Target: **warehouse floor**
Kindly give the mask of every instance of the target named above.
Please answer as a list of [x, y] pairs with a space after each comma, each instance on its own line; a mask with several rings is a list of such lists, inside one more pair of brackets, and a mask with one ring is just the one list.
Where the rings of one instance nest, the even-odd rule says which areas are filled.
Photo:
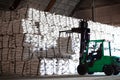
[[98, 75], [87, 75], [83, 76], [75, 75], [70, 76], [71, 75], [67, 76], [52, 76], [38, 77], [11, 77], [13, 76], [5, 77], [6, 76], [2, 77], [4, 76], [0, 77], [0, 80], [89, 80], [87, 79], [92, 80], [120, 80], [120, 75], [116, 76], [112, 76]]

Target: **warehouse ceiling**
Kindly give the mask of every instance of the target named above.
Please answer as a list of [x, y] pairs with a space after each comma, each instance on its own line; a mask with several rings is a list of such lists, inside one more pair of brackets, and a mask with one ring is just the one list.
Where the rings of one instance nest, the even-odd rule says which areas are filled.
[[12, 10], [16, 9], [21, 1], [22, 0], [0, 0], [0, 10]]
[[[30, 8], [32, 5], [32, 8], [36, 8], [42, 11], [46, 11], [52, 13], [54, 13], [62, 15], [69, 16], [73, 17], [80, 18], [79, 15], [75, 16], [74, 15], [77, 11], [84, 10], [85, 10], [89, 9], [94, 11], [93, 9], [100, 7], [110, 6], [114, 6], [115, 5], [120, 4], [120, 0], [0, 0], [0, 10], [4, 11], [7, 10], [7, 11], [20, 9], [20, 8], [24, 7], [29, 4]], [[116, 9], [113, 11], [117, 10], [117, 11], [120, 9]]]
[[[44, 5], [45, 6], [43, 10], [42, 8], [42, 10], [50, 12], [54, 12], [59, 14], [59, 13], [63, 15], [65, 14], [66, 15], [70, 15], [71, 17], [74, 13], [74, 12], [78, 10], [89, 9], [92, 7], [93, 3], [93, 1], [94, 1], [94, 7], [110, 6], [117, 4], [119, 4], [120, 2], [120, 0], [46, 0], [42, 1], [44, 0], [0, 0], [0, 10], [13, 10], [17, 8], [20, 4], [20, 2], [26, 1], [30, 1], [38, 3], [41, 5]], [[64, 9], [65, 7], [65, 11], [59, 11], [58, 8], [62, 8]], [[26, 2], [23, 3], [26, 4]], [[57, 10], [56, 8], [57, 6]]]

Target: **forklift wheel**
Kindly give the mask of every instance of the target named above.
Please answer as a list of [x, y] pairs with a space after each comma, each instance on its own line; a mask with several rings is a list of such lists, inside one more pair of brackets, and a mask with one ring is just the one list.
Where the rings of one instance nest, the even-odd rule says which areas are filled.
[[84, 75], [88, 72], [87, 71], [86, 65], [82, 64], [80, 65], [78, 65], [77, 70], [77, 71], [80, 75]]
[[106, 75], [109, 76], [113, 74], [114, 70], [112, 66], [110, 65], [106, 65], [103, 70]]
[[116, 71], [112, 74], [114, 75], [118, 75], [119, 73], [120, 72]]

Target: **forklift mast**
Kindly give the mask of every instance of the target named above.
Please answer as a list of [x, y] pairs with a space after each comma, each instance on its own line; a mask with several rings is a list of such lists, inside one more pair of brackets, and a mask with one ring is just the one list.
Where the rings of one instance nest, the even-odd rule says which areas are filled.
[[[85, 53], [87, 52], [85, 52], [88, 46], [88, 43], [90, 39], [90, 34], [89, 36], [90, 30], [88, 27], [88, 25], [87, 21], [83, 21], [85, 20], [81, 21], [79, 24], [79, 27], [77, 28], [72, 28], [72, 32], [79, 33], [81, 33], [80, 46], [80, 56], [79, 60], [80, 58], [79, 62], [80, 60], [79, 64], [83, 64], [82, 63], [82, 60], [84, 56], [82, 55]], [[84, 63], [86, 60], [83, 61]]]

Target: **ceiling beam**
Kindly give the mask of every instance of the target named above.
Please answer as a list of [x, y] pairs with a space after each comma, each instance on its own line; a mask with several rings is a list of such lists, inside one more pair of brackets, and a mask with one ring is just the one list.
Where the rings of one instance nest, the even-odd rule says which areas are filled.
[[74, 9], [72, 11], [69, 16], [73, 16], [75, 12], [75, 11], [79, 9], [79, 5], [81, 4], [81, 0], [76, 4], [76, 5]]
[[57, 0], [50, 0], [50, 1], [45, 10], [43, 11], [49, 12], [54, 5], [56, 1]]
[[92, 21], [95, 21], [95, 0], [92, 0]]

